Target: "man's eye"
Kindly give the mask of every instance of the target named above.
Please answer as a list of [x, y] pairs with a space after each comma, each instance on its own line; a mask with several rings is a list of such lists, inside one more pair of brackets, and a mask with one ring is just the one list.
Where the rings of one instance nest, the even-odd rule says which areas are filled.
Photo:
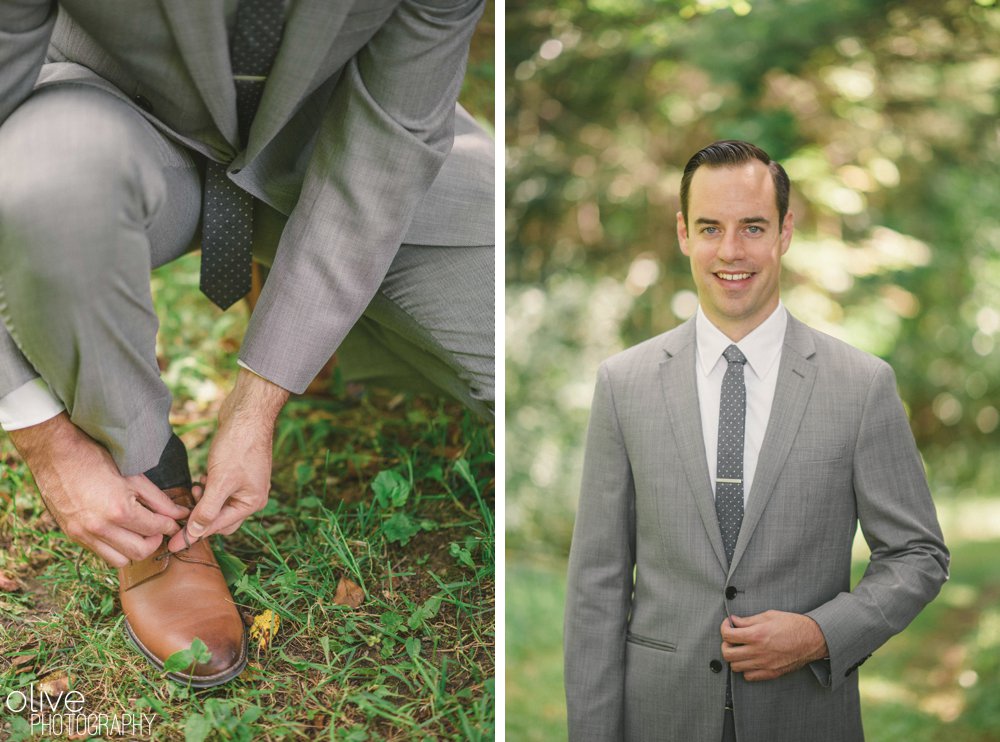
[[713, 226], [711, 226], [703, 228], [702, 233], [711, 234], [718, 232], [718, 228]]
[[746, 230], [752, 234], [758, 234], [763, 233], [763, 229], [761, 227], [754, 225], [749, 225]]

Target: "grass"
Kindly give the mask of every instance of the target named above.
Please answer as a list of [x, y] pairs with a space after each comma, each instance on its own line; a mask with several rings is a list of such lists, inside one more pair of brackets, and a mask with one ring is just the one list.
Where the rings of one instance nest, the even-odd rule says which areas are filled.
[[[277, 426], [271, 500], [267, 507], [224, 543], [225, 564], [236, 601], [247, 624], [268, 609], [281, 618], [277, 634], [266, 648], [252, 645], [249, 667], [236, 681], [202, 692], [169, 681], [134, 651], [124, 634], [114, 572], [58, 532], [35, 490], [29, 473], [5, 438], [0, 446], [0, 571], [16, 581], [16, 590], [0, 591], [0, 704], [12, 689], [28, 689], [67, 675], [69, 689], [83, 695], [86, 713], [152, 715], [152, 738], [168, 740], [401, 739], [493, 739], [494, 707], [494, 446], [492, 429], [450, 402], [350, 388], [333, 372], [320, 395], [291, 401], [282, 413]], [[153, 275], [162, 328], [158, 355], [176, 399], [172, 419], [189, 448], [194, 472], [203, 472], [218, 405], [235, 377], [235, 352], [247, 318], [244, 310], [221, 315], [197, 294], [197, 258], [187, 257]], [[30, 735], [28, 719], [0, 705], [0, 739], [20, 739]], [[364, 601], [356, 610], [333, 601], [342, 577], [364, 589]]]
[[[1000, 740], [1000, 573], [996, 569], [1000, 540], [964, 541], [948, 538], [952, 554], [952, 576], [939, 595], [905, 631], [888, 641], [859, 671], [866, 739], [872, 742], [984, 742]], [[565, 596], [565, 563], [507, 554], [507, 605], [506, 738], [512, 742], [567, 739], [562, 679], [562, 615]], [[857, 562], [856, 577], [863, 571], [864, 562]]]
[[563, 676], [562, 625], [566, 571], [565, 565], [554, 560], [514, 559], [509, 553], [506, 565], [506, 706], [506, 739], [524, 742], [546, 742], [567, 738]]
[[865, 723], [871, 740], [906, 740], [914, 742], [981, 742], [1000, 739], [1000, 575], [996, 568], [1000, 540], [952, 544], [952, 576], [939, 595], [905, 631], [895, 637], [863, 666], [860, 677]]

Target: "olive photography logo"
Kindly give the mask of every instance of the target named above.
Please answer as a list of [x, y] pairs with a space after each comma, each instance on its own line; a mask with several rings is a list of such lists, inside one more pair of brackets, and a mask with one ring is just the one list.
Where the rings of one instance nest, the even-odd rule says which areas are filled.
[[3, 708], [13, 731], [48, 737], [149, 737], [155, 719], [154, 715], [137, 712], [126, 712], [111, 714], [88, 711], [85, 695], [81, 691], [71, 690], [51, 692], [32, 683], [26, 688], [9, 691], [4, 700]]

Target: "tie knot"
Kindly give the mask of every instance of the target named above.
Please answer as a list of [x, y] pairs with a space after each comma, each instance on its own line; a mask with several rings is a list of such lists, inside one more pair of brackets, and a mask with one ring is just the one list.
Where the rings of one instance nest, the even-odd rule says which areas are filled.
[[745, 356], [735, 344], [731, 344], [724, 350], [723, 355], [729, 364], [735, 363], [745, 364], [747, 360]]

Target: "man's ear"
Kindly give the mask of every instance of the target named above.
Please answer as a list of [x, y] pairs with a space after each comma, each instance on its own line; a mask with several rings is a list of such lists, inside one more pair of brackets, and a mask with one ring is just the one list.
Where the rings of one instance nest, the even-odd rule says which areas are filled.
[[682, 212], [678, 211], [676, 216], [677, 220], [677, 233], [681, 251], [685, 256], [689, 255], [688, 244], [688, 235], [686, 223]]
[[787, 211], [782, 223], [781, 238], [781, 255], [785, 254], [789, 248], [794, 228], [794, 216], [791, 211]]

